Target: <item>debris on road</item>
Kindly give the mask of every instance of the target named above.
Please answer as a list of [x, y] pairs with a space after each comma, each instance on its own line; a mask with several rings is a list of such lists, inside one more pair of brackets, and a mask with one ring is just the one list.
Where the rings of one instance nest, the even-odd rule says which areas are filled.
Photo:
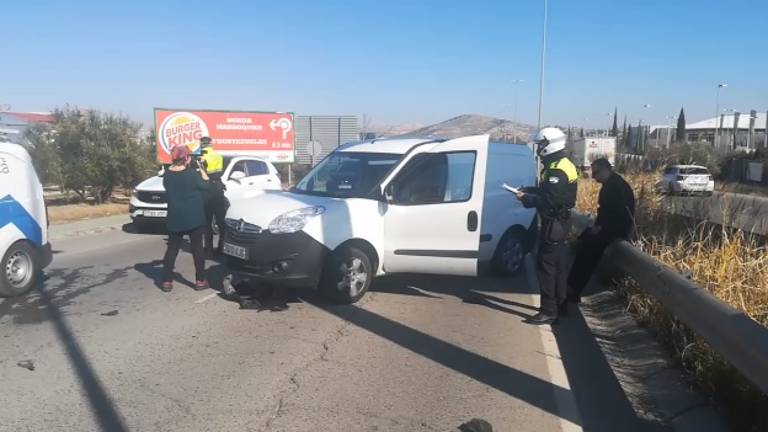
[[35, 366], [33, 361], [31, 360], [27, 360], [17, 363], [18, 367], [24, 368], [30, 371], [34, 371], [35, 370]]
[[109, 316], [107, 317], [115, 316], [119, 314], [119, 311], [117, 310], [114, 310], [100, 314], [103, 316]]

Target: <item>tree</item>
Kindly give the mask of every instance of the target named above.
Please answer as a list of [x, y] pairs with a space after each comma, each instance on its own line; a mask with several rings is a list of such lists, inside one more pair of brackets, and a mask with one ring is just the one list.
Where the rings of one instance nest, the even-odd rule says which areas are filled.
[[30, 126], [27, 130], [25, 136], [27, 145], [38, 175], [43, 184], [55, 184], [61, 187], [63, 184], [63, 176], [60, 156], [54, 139], [55, 131], [49, 124], [38, 123]]
[[678, 119], [676, 133], [676, 142], [680, 143], [684, 143], [686, 140], [686, 121], [683, 107], [680, 112]]
[[583, 126], [580, 130], [580, 137], [583, 138], [585, 137], [585, 132]]
[[621, 144], [623, 149], [626, 150], [627, 136], [627, 118], [625, 114], [624, 119], [622, 133]]
[[618, 114], [617, 107], [615, 107], [612, 130], [611, 132], [611, 136], [616, 137], [618, 137], [618, 129], [617, 116]]
[[[626, 150], [630, 150], [629, 142], [632, 138], [633, 134], [632, 127], [630, 124], [627, 129], [625, 145]], [[635, 151], [637, 146], [633, 146], [631, 150]]]
[[126, 117], [92, 111], [81, 111], [76, 108], [65, 107], [54, 112], [55, 122], [54, 127], [56, 131], [54, 141], [61, 161], [62, 183], [65, 188], [78, 194], [82, 201], [90, 194], [99, 203], [109, 200], [115, 188], [132, 186], [152, 172], [154, 161], [152, 140], [141, 137], [139, 125]]

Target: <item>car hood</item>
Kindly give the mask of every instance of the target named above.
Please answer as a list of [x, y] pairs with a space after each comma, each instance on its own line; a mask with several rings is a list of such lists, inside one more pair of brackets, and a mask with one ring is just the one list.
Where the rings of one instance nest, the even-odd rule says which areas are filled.
[[279, 191], [251, 191], [230, 197], [230, 207], [227, 213], [227, 218], [245, 221], [265, 228], [277, 217], [285, 213], [302, 208], [314, 206], [322, 206], [329, 210], [334, 207], [343, 205], [343, 199], [315, 196]]
[[143, 181], [136, 186], [136, 189], [141, 191], [158, 192], [163, 192], [164, 190], [163, 182], [163, 178], [159, 176], [155, 176], [150, 178]]

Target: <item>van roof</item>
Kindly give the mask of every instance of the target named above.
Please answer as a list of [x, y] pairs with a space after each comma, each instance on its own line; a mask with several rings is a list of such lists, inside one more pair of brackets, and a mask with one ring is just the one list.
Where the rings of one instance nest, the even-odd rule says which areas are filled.
[[377, 139], [359, 142], [353, 142], [339, 146], [338, 151], [346, 152], [379, 153], [405, 154], [415, 146], [426, 143], [436, 141], [433, 139], [399, 139], [394, 138], [390, 139]]
[[6, 154], [22, 160], [26, 162], [31, 162], [30, 156], [26, 149], [21, 145], [8, 142], [0, 142], [0, 153]]
[[[336, 151], [348, 152], [371, 153], [405, 154], [417, 145], [431, 143], [437, 143], [447, 141], [443, 139], [420, 138], [412, 139], [384, 138], [357, 142], [353, 142], [345, 144], [339, 147]], [[531, 153], [531, 150], [525, 145], [518, 145], [506, 143], [490, 142], [490, 151], [494, 153], [494, 149], [502, 148], [509, 152], [524, 155]]]

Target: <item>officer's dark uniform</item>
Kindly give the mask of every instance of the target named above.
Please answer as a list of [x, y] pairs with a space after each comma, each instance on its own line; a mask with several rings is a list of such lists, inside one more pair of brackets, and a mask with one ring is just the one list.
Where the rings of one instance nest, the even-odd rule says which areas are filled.
[[540, 286], [541, 300], [540, 312], [550, 317], [557, 317], [559, 305], [565, 302], [567, 291], [567, 270], [565, 241], [570, 229], [570, 213], [576, 201], [578, 173], [574, 164], [561, 151], [542, 158], [544, 167], [541, 172], [539, 188], [526, 188], [522, 201], [525, 208], [536, 208], [542, 220], [537, 263], [537, 273]]
[[219, 230], [219, 243], [218, 250], [221, 251], [223, 245], [224, 233], [226, 226], [224, 222], [228, 205], [227, 199], [224, 194], [226, 188], [222, 180], [223, 168], [223, 157], [217, 153], [210, 147], [202, 148], [202, 154], [201, 159], [208, 175], [211, 183], [212, 188], [205, 200], [205, 213], [208, 226], [205, 241], [205, 247], [209, 254], [213, 254], [213, 233], [212, 229], [214, 220]]

